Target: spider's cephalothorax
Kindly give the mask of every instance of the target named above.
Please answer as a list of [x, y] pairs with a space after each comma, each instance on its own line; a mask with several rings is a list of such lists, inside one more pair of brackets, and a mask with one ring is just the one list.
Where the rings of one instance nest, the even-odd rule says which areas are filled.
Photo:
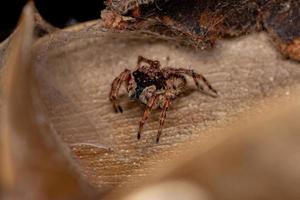
[[[141, 102], [147, 106], [140, 122], [137, 138], [140, 139], [143, 126], [147, 119], [152, 109], [161, 108], [162, 110], [160, 117], [160, 122], [156, 141], [158, 142], [161, 134], [164, 121], [166, 117], [166, 112], [168, 109], [171, 101], [181, 94], [185, 89], [187, 82], [184, 74], [192, 77], [196, 85], [201, 90], [205, 89], [198, 83], [198, 80], [202, 80], [210, 90], [217, 94], [217, 92], [209, 83], [203, 75], [197, 73], [193, 70], [181, 68], [175, 68], [169, 67], [165, 68], [161, 68], [159, 61], [148, 59], [139, 55], [136, 70], [132, 72], [130, 70], [126, 69], [117, 77], [113, 81], [110, 94], [110, 99], [116, 112], [123, 112], [123, 111], [117, 100], [118, 93], [122, 83], [125, 83], [126, 88], [130, 98]], [[143, 63], [148, 65], [140, 65]]]

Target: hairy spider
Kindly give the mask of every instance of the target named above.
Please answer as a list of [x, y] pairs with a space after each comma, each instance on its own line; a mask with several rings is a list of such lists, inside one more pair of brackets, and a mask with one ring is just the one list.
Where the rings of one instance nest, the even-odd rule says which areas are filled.
[[[139, 128], [137, 138], [140, 139], [143, 127], [152, 109], [161, 108], [160, 121], [156, 141], [158, 144], [166, 116], [166, 113], [170, 105], [170, 102], [183, 93], [186, 87], [187, 83], [186, 79], [183, 75], [187, 75], [192, 77], [199, 90], [204, 90], [203, 86], [198, 83], [198, 80], [202, 80], [211, 91], [217, 94], [217, 92], [210, 84], [204, 76], [189, 69], [168, 67], [164, 68], [161, 68], [160, 62], [156, 60], [151, 60], [141, 56], [138, 56], [137, 67], [135, 71], [131, 71], [126, 69], [117, 77], [116, 77], [112, 83], [110, 94], [110, 99], [116, 112], [124, 112], [119, 104], [117, 99], [120, 87], [124, 82], [130, 98], [136, 100], [137, 100], [146, 105], [146, 108], [139, 124]], [[143, 66], [142, 63], [148, 64]]]

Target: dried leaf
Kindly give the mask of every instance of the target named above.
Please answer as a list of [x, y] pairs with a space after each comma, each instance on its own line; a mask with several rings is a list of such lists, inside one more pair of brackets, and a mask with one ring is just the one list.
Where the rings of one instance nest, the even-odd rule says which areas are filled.
[[299, 5], [300, 7], [300, 2], [296, 0], [283, 0], [279, 1], [272, 1], [269, 3], [267, 5], [264, 12], [264, 25], [271, 36], [275, 43], [279, 48], [285, 56], [289, 57], [296, 60], [300, 60], [300, 12]]
[[[217, 39], [228, 36], [238, 36], [247, 34], [265, 28], [282, 52], [286, 56], [296, 60], [300, 60], [300, 44], [299, 40], [300, 34], [300, 22], [299, 0], [280, 1], [272, 0], [243, 0], [239, 1], [231, 0], [214, 0], [216, 1], [206, 0], [202, 1], [196, 0], [183, 1], [179, 0], [171, 0], [167, 1], [161, 0], [152, 0], [142, 1], [128, 0], [124, 1], [116, 0], [107, 0], [108, 9], [102, 12], [102, 18], [104, 19], [106, 27], [111, 28], [141, 30], [149, 30], [177, 39], [180, 43], [203, 49], [209, 47], [213, 47]], [[133, 17], [128, 20], [128, 16]]]
[[[201, 199], [205, 200], [216, 199], [224, 200], [247, 199], [268, 199], [272, 200], [281, 199], [298, 199], [300, 194], [299, 190], [300, 182], [300, 178], [299, 161], [298, 157], [300, 150], [299, 144], [300, 140], [299, 134], [300, 128], [298, 121], [300, 115], [299, 95], [292, 101], [271, 103], [273, 105], [266, 108], [262, 109], [263, 113], [270, 113], [261, 119], [253, 118], [250, 125], [239, 125], [234, 129], [225, 129], [215, 135], [224, 134], [224, 132], [229, 132], [233, 135], [227, 140], [204, 153], [199, 153], [197, 148], [192, 152], [194, 156], [191, 160], [181, 162], [180, 166], [174, 168], [172, 165], [165, 166], [169, 171], [149, 183], [143, 184], [140, 189], [127, 196], [128, 190], [123, 189], [123, 193], [114, 192], [105, 199], [124, 199], [128, 200], [145, 199], [143, 200], [158, 199], [168, 200], [175, 199]], [[249, 116], [242, 115], [241, 119]]]
[[4, 73], [3, 94], [3, 99], [1, 113], [1, 162], [3, 165], [1, 168], [1, 184], [5, 198], [12, 199], [79, 199], [95, 197], [95, 193], [89, 185], [85, 183], [68, 157], [68, 153], [60, 143], [56, 137], [41, 109], [42, 108], [36, 88], [35, 83], [35, 78], [32, 73], [32, 59], [31, 52], [33, 40], [33, 6], [30, 2], [24, 9], [23, 15], [19, 25], [14, 35], [12, 36], [4, 68], [1, 73]]
[[[199, 140], [203, 141], [203, 151], [223, 139], [226, 135], [211, 135], [211, 131], [216, 128], [221, 128], [236, 120], [233, 116], [240, 112], [248, 110], [255, 104], [263, 102], [269, 96], [284, 97], [293, 92], [290, 88], [299, 83], [300, 68], [298, 63], [293, 62], [282, 59], [274, 49], [264, 34], [252, 35], [244, 38], [220, 43], [214, 50], [205, 52], [195, 52], [191, 49], [179, 48], [175, 45], [157, 38], [156, 36], [124, 31], [120, 32], [108, 31], [102, 28], [98, 21], [58, 32], [40, 39], [35, 45], [35, 66], [37, 70], [39, 87], [44, 105], [53, 126], [62, 139], [70, 146], [79, 162], [83, 172], [90, 182], [99, 187], [101, 191], [109, 191], [118, 185], [134, 184], [138, 179], [152, 173], [157, 163], [166, 161], [180, 155], [187, 150], [185, 143], [192, 143]], [[203, 73], [220, 93], [220, 97], [212, 98], [196, 91], [192, 81], [189, 81], [190, 88], [185, 95], [174, 102], [168, 112], [165, 126], [160, 144], [156, 145], [155, 141], [158, 125], [159, 111], [153, 111], [145, 127], [141, 140], [136, 139], [138, 124], [144, 110], [144, 107], [128, 99], [124, 89], [121, 93], [121, 104], [124, 109], [124, 114], [116, 114], [108, 98], [112, 80], [126, 68], [131, 69], [135, 68], [138, 55], [160, 60], [163, 66], [183, 67], [187, 68], [191, 67], [197, 71]]]

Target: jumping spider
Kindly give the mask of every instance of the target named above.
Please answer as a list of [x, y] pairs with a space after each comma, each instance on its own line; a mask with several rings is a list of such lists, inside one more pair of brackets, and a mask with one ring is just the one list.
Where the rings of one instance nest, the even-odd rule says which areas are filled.
[[[205, 89], [198, 82], [198, 80], [202, 80], [213, 93], [217, 94], [217, 92], [210, 84], [204, 76], [195, 72], [193, 70], [181, 68], [173, 68], [171, 67], [161, 68], [160, 62], [156, 60], [151, 60], [141, 56], [138, 56], [137, 67], [135, 71], [131, 71], [126, 69], [117, 77], [116, 77], [112, 83], [110, 94], [110, 99], [116, 112], [123, 112], [123, 111], [117, 100], [118, 94], [122, 83], [125, 83], [129, 98], [139, 101], [147, 106], [146, 107], [142, 119], [140, 120], [137, 138], [140, 139], [143, 126], [146, 121], [147, 120], [151, 110], [159, 107], [163, 110], [160, 115], [160, 122], [156, 141], [158, 144], [166, 116], [166, 113], [170, 105], [170, 102], [183, 93], [186, 88], [187, 82], [184, 76], [185, 75], [192, 77], [198, 89], [203, 90]], [[142, 63], [149, 64], [147, 65], [142, 65]]]

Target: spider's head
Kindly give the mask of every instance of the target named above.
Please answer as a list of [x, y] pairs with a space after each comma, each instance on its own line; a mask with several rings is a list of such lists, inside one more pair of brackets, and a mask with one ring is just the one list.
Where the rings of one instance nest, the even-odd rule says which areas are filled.
[[131, 99], [139, 99], [139, 97], [145, 88], [153, 84], [152, 82], [153, 82], [147, 73], [144, 72], [139, 70], [137, 70], [132, 73], [132, 77], [128, 84], [127, 90]]
[[[141, 101], [143, 103], [147, 103], [148, 99], [150, 99], [153, 94], [156, 93], [156, 90], [161, 90], [164, 88], [165, 84], [165, 79], [163, 75], [160, 71], [155, 70], [146, 67], [137, 70], [132, 73], [132, 78], [129, 82], [128, 87], [129, 98], [134, 99]], [[159, 66], [159, 63], [155, 63], [153, 64]]]
[[138, 100], [145, 104], [147, 104], [147, 102], [152, 96], [155, 93], [156, 89], [155, 85], [153, 85], [146, 87], [136, 84], [137, 83], [133, 80], [128, 86], [128, 95], [130, 99], [135, 100], [133, 99]]

